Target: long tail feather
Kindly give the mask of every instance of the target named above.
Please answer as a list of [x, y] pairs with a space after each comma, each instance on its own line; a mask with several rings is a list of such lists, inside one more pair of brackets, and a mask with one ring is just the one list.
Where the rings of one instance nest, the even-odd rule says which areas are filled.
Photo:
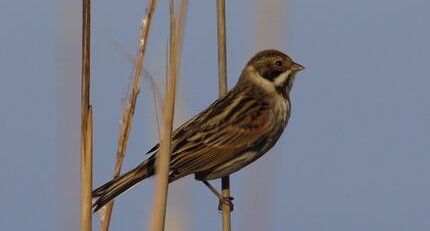
[[149, 158], [149, 159], [140, 164], [139, 166], [123, 175], [110, 181], [96, 189], [92, 192], [93, 202], [92, 206], [95, 213], [96, 212], [108, 203], [144, 179], [154, 175], [155, 171], [154, 164], [154, 158]]

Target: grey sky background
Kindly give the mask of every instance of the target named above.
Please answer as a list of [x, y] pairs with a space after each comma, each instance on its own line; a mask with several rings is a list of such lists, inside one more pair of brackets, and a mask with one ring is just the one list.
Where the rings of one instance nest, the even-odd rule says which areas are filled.
[[[423, 231], [430, 230], [430, 120], [430, 77], [428, 71], [430, 56], [429, 2], [422, 0], [401, 1], [395, 0], [364, 1], [272, 0], [262, 4], [257, 1], [227, 1], [228, 72], [229, 88], [233, 86], [248, 59], [261, 49], [276, 48], [286, 52], [307, 69], [298, 74], [292, 94], [293, 109], [288, 128], [275, 148], [263, 158], [232, 176], [232, 192], [234, 197], [233, 230], [316, 230]], [[0, 1], [0, 144], [1, 148], [0, 175], [0, 226], [2, 230], [79, 230], [80, 75], [81, 1]], [[145, 1], [110, 1], [93, 1], [92, 60], [92, 102], [94, 110], [94, 188], [111, 179], [114, 162], [123, 94], [133, 67], [124, 54], [135, 55], [139, 24], [146, 5]], [[218, 96], [215, 1], [189, 1], [175, 124], [181, 123], [209, 105]], [[221, 230], [221, 217], [217, 210], [218, 201], [205, 187], [190, 176], [171, 185], [168, 200], [167, 230]], [[110, 230], [146, 230], [149, 226], [154, 179], [148, 179], [116, 200]], [[131, 169], [145, 157], [144, 153], [158, 140], [151, 89], [143, 82], [123, 170]], [[164, 86], [165, 49], [168, 39], [168, 1], [160, 1], [157, 7], [145, 60], [145, 68], [157, 80], [159, 87]], [[98, 218], [94, 216], [94, 229], [99, 230]]]

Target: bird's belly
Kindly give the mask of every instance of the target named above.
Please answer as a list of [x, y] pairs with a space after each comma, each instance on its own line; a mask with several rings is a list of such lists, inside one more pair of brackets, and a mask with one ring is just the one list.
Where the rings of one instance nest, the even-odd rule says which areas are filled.
[[249, 151], [247, 152], [242, 154], [237, 157], [225, 162], [221, 165], [215, 167], [211, 169], [201, 172], [199, 172], [195, 173], [195, 178], [198, 180], [210, 180], [224, 177], [233, 173], [248, 165], [263, 154], [256, 151]]

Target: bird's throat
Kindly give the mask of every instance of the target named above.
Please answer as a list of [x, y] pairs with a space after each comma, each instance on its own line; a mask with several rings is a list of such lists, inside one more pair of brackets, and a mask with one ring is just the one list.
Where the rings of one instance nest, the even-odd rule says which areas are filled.
[[292, 71], [290, 70], [288, 70], [284, 72], [275, 78], [274, 81], [275, 85], [280, 86], [285, 85], [283, 84], [287, 81], [289, 81], [289, 77], [292, 75]]

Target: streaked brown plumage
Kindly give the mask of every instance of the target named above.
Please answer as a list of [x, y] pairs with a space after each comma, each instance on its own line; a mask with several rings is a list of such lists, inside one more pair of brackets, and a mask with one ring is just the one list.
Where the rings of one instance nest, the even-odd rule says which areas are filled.
[[[305, 68], [293, 62], [288, 56], [277, 50], [266, 50], [256, 54], [246, 65], [236, 86], [206, 109], [185, 123], [174, 131], [172, 141], [172, 152], [171, 156], [169, 182], [172, 182], [183, 177], [194, 173], [197, 180], [209, 180], [223, 177], [239, 170], [257, 159], [267, 152], [276, 142], [282, 133], [288, 121], [290, 114], [290, 102], [289, 95], [296, 72]], [[154, 153], [137, 167], [118, 178], [113, 180], [94, 190], [93, 195], [94, 200], [93, 207], [96, 211], [134, 185], [155, 173], [155, 161], [158, 144], [147, 153]]]

